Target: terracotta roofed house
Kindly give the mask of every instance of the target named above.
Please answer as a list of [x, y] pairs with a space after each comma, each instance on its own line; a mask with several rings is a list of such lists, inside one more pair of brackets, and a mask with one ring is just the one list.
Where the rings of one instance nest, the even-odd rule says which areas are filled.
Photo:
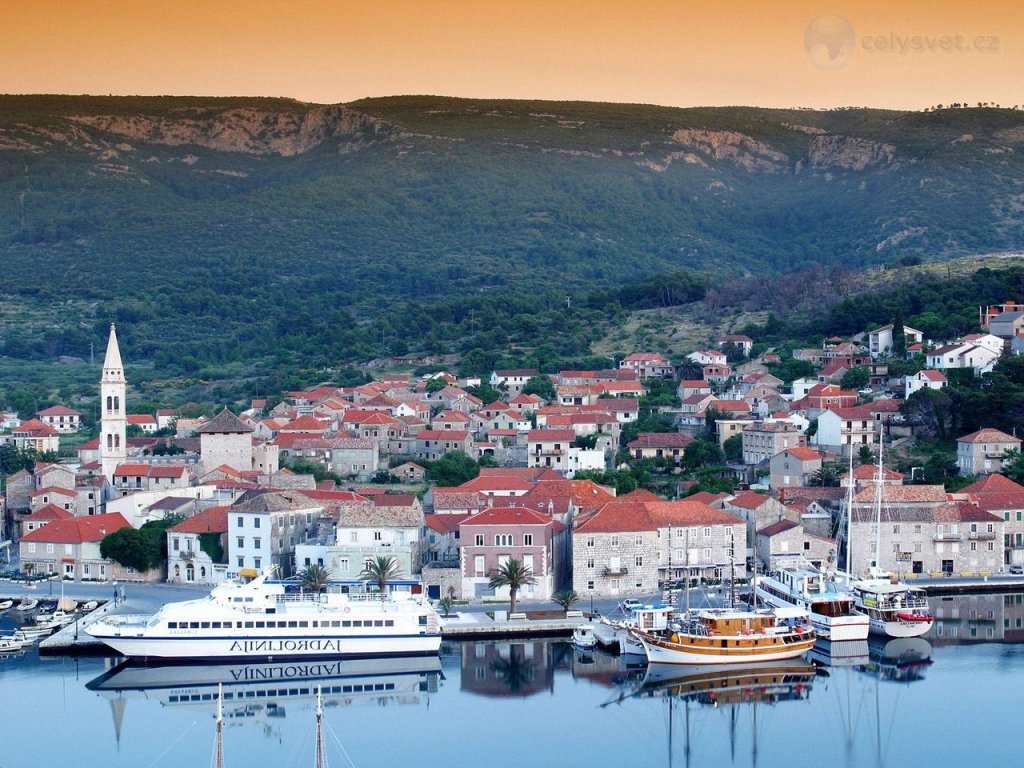
[[957, 439], [957, 464], [961, 475], [970, 476], [998, 472], [1005, 465], [1004, 454], [1008, 451], [1021, 451], [1021, 439], [992, 428], [984, 428]]

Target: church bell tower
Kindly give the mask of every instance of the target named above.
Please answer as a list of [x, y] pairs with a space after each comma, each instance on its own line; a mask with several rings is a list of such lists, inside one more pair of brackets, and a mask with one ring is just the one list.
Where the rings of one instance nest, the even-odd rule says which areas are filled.
[[125, 398], [126, 382], [116, 334], [115, 326], [111, 324], [108, 343], [100, 381], [100, 439], [99, 450], [101, 469], [104, 476], [112, 483], [116, 468], [126, 461], [127, 450], [126, 439], [126, 407]]

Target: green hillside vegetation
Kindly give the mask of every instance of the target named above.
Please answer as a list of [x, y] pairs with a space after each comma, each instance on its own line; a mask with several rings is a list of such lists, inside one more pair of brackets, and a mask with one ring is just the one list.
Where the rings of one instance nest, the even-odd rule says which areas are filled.
[[[674, 109], [639, 105], [467, 100], [415, 97], [364, 100], [344, 107], [325, 107], [280, 99], [147, 98], [0, 96], [0, 352], [12, 362], [44, 363], [64, 354], [88, 360], [90, 342], [101, 350], [108, 322], [115, 319], [139, 394], [152, 400], [240, 398], [331, 379], [339, 368], [384, 355], [463, 355], [465, 369], [482, 370], [497, 360], [550, 366], [591, 358], [595, 343], [624, 324], [627, 311], [703, 300], [713, 314], [751, 302], [770, 276], [795, 272], [813, 289], [817, 269], [848, 276], [867, 265], [1020, 248], [1024, 240], [1021, 174], [1024, 115], [1009, 109], [962, 109], [920, 113], [845, 110]], [[67, 370], [54, 380], [23, 377], [22, 386], [42, 387], [41, 400], [89, 378]], [[822, 317], [816, 325], [763, 328], [764, 338], [816, 333], [830, 324]], [[836, 309], [835, 324], [852, 324], [864, 309]], [[768, 310], [788, 319], [792, 302]]]

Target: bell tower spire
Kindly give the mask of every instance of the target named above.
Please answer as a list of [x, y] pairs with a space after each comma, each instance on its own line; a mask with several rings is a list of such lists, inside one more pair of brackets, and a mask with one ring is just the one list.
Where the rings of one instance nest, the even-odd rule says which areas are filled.
[[100, 382], [100, 441], [99, 450], [101, 469], [104, 476], [111, 482], [118, 465], [125, 462], [127, 453], [126, 436], [126, 406], [125, 399], [126, 381], [114, 324], [111, 324], [108, 342]]

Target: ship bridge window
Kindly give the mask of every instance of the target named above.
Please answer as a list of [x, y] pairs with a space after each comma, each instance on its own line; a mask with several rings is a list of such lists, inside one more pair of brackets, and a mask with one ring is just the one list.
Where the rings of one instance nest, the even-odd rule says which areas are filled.
[[255, 622], [256, 628], [265, 628], [266, 624], [265, 622], [261, 621], [257, 621]]
[[168, 629], [175, 629], [178, 627], [178, 623], [173, 621], [169, 622], [168, 623]]
[[394, 621], [389, 619], [384, 621], [384, 626], [387, 627], [393, 627], [394, 625]]
[[189, 622], [189, 627], [195, 629], [195, 628], [199, 628], [199, 622]]

